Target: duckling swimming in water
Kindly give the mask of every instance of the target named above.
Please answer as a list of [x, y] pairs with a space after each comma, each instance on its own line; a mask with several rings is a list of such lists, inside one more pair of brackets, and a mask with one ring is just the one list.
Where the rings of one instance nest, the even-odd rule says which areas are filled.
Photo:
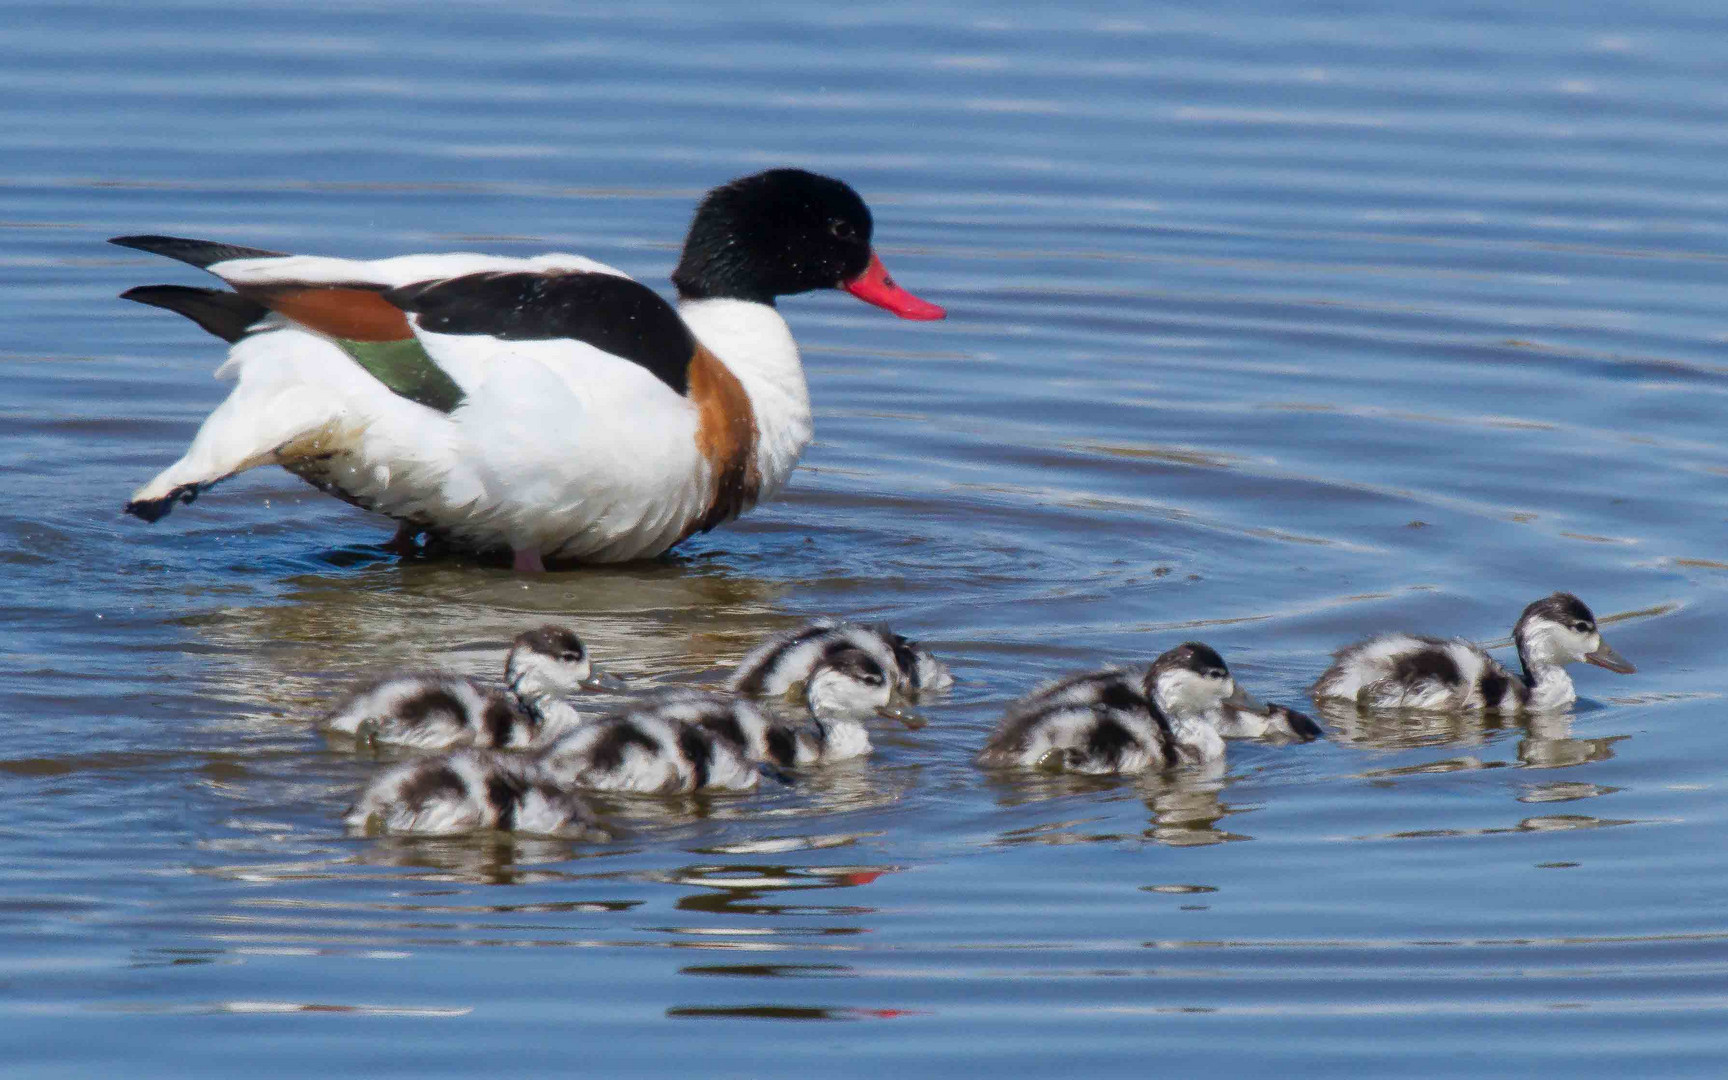
[[1573, 594], [1558, 592], [1525, 607], [1512, 633], [1523, 671], [1522, 679], [1508, 671], [1479, 646], [1461, 639], [1449, 640], [1395, 632], [1379, 635], [1341, 650], [1311, 690], [1316, 699], [1345, 699], [1369, 709], [1405, 708], [1437, 711], [1516, 710], [1542, 711], [1563, 708], [1576, 701], [1576, 689], [1564, 666], [1581, 660], [1626, 675], [1637, 669], [1604, 642], [1592, 611]]
[[615, 792], [678, 793], [706, 790], [745, 791], [756, 788], [761, 774], [758, 764], [746, 757], [742, 747], [695, 723], [678, 718], [679, 707], [646, 702], [626, 712], [590, 721], [570, 730], [545, 747], [534, 759], [540, 775], [560, 787], [573, 787]]
[[755, 697], [776, 697], [787, 693], [809, 678], [814, 666], [832, 652], [848, 648], [861, 650], [890, 673], [901, 692], [911, 696], [952, 686], [953, 678], [946, 666], [922, 645], [894, 632], [883, 624], [868, 626], [832, 619], [817, 619], [803, 627], [772, 636], [748, 652], [726, 686], [733, 692]]
[[371, 782], [344, 818], [348, 826], [357, 833], [407, 833], [445, 835], [486, 829], [601, 839], [608, 835], [579, 796], [546, 781], [526, 758], [467, 748], [444, 755], [412, 760], [389, 768]]
[[519, 634], [505, 658], [505, 691], [482, 686], [468, 678], [443, 672], [394, 674], [362, 686], [326, 717], [321, 726], [361, 741], [394, 744], [429, 750], [465, 745], [503, 749], [524, 749], [579, 723], [581, 717], [565, 698], [581, 690], [616, 689], [623, 681], [593, 667], [585, 644], [568, 628], [549, 625]]
[[707, 789], [748, 790], [756, 786], [762, 765], [792, 767], [854, 758], [872, 751], [868, 733], [856, 717], [887, 710], [894, 688], [888, 672], [869, 653], [850, 647], [835, 650], [815, 664], [803, 686], [814, 723], [804, 726], [768, 716], [757, 704], [738, 696], [690, 689], [670, 691], [635, 703], [623, 712], [566, 733], [539, 756], [540, 767], [557, 782], [612, 791], [677, 792]]
[[1239, 688], [1218, 652], [1201, 643], [1189, 641], [1158, 656], [1137, 684], [1130, 673], [1114, 669], [1071, 676], [1015, 702], [976, 761], [985, 768], [1036, 767], [1099, 775], [1137, 772], [1184, 763], [1210, 764], [1223, 760], [1224, 741], [1214, 724], [1215, 717], [1225, 705], [1245, 713], [1264, 714], [1268, 708]]

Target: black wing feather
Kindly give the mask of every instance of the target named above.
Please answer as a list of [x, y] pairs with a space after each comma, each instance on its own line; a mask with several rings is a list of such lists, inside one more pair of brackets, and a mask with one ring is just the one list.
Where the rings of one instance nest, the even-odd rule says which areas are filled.
[[251, 258], [282, 257], [285, 253], [261, 249], [256, 249], [202, 240], [155, 235], [132, 235], [110, 238], [110, 243], [172, 258], [200, 268], [206, 268], [214, 264], [234, 259]]
[[174, 285], [137, 286], [121, 294], [121, 298], [175, 312], [186, 317], [214, 336], [230, 343], [236, 342], [247, 336], [248, 330], [269, 313], [264, 305], [225, 290], [198, 288]]
[[641, 366], [681, 396], [688, 391], [688, 370], [697, 342], [671, 305], [642, 283], [610, 274], [590, 272], [531, 273], [508, 272], [478, 274], [387, 289], [381, 295], [398, 307], [417, 316], [418, 327], [429, 332], [454, 335], [477, 334], [508, 340], [577, 339]]

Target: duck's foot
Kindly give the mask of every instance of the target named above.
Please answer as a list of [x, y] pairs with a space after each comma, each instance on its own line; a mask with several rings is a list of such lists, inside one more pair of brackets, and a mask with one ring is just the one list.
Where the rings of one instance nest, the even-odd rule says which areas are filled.
[[418, 539], [424, 529], [405, 521], [398, 523], [397, 530], [391, 539], [382, 545], [383, 549], [399, 555], [417, 554], [419, 550]]
[[525, 573], [544, 573], [546, 569], [539, 550], [515, 548], [513, 552], [513, 569], [518, 572]]

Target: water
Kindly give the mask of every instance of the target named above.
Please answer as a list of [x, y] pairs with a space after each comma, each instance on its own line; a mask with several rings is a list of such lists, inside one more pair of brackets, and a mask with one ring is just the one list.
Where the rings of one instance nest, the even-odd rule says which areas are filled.
[[[1040, 14], [993, 4], [614, 8], [378, 4], [5, 4], [0, 24], [0, 259], [4, 751], [0, 753], [0, 1039], [16, 1075], [206, 1076], [260, 1067], [290, 1075], [1019, 1075], [1719, 1075], [1728, 995], [1721, 662], [1728, 616], [1723, 450], [1726, 74], [1717, 9], [1679, 2], [1624, 12], [1567, 5], [1122, 5]], [[819, 435], [784, 498], [664, 563], [544, 577], [385, 555], [386, 526], [271, 471], [248, 475], [152, 527], [118, 514], [128, 492], [176, 455], [225, 388], [209, 379], [221, 350], [186, 322], [113, 299], [126, 286], [198, 276], [101, 240], [155, 231], [356, 257], [435, 249], [580, 250], [662, 287], [694, 199], [712, 183], [775, 163], [841, 174], [873, 203], [883, 255], [903, 284], [951, 309], [945, 324], [905, 324], [835, 293], [785, 303], [810, 371]], [[433, 661], [488, 674], [514, 631], [546, 616], [572, 621], [611, 667], [646, 684], [714, 679], [758, 636], [821, 612], [890, 619], [952, 660], [962, 681], [919, 733], [882, 733], [870, 762], [752, 798], [610, 804], [616, 843], [351, 840], [339, 814], [377, 764], [325, 744], [311, 723], [347, 678], [386, 663]], [[1395, 625], [1500, 640], [1525, 602], [1559, 587], [1583, 594], [1639, 675], [1583, 670], [1577, 711], [1538, 723], [1332, 724], [1329, 741], [1295, 748], [1237, 744], [1223, 782], [1004, 780], [969, 766], [1003, 701], [1047, 676], [1203, 637], [1259, 696], [1295, 702], [1338, 645]]]

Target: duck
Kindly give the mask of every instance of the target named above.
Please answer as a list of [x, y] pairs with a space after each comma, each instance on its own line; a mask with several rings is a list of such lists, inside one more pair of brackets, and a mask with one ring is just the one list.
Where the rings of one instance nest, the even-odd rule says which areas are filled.
[[397, 521], [393, 547], [410, 550], [423, 536], [447, 549], [506, 556], [519, 572], [542, 572], [548, 563], [606, 563], [648, 558], [737, 517], [780, 490], [812, 435], [811, 408], [799, 352], [776, 298], [833, 287], [908, 320], [940, 320], [946, 312], [895, 284], [872, 247], [873, 217], [864, 200], [845, 182], [799, 169], [778, 168], [735, 179], [708, 192], [698, 205], [672, 278], [677, 305], [617, 269], [578, 255], [555, 253], [522, 258], [470, 253], [417, 254], [370, 260], [301, 255], [163, 235], [121, 235], [110, 242], [203, 268], [227, 284], [227, 290], [156, 284], [129, 289], [122, 298], [179, 313], [231, 346], [217, 376], [237, 379], [234, 390], [206, 419], [183, 456], [133, 493], [125, 511], [152, 523], [231, 475], [274, 463], [334, 496]]
[[505, 657], [503, 690], [483, 686], [468, 678], [446, 672], [398, 673], [371, 681], [352, 692], [324, 718], [320, 726], [364, 744], [392, 744], [423, 750], [438, 750], [461, 746], [515, 750], [528, 748], [582, 722], [580, 714], [566, 698], [577, 691], [616, 690], [624, 681], [595, 667], [581, 638], [567, 627], [549, 624], [518, 634]]
[[1238, 686], [1221, 656], [1210, 645], [1188, 641], [1158, 656], [1139, 679], [1118, 667], [1069, 676], [1013, 702], [975, 762], [986, 769], [1035, 768], [1095, 775], [1127, 774], [1182, 765], [1216, 765], [1225, 757], [1225, 742], [1214, 723], [1222, 707], [1263, 715], [1269, 708]]
[[546, 781], [525, 757], [466, 747], [444, 755], [418, 758], [390, 767], [372, 781], [344, 817], [349, 830], [360, 835], [395, 834], [447, 835], [484, 830], [494, 830], [604, 840], [609, 834], [577, 793]]
[[1604, 641], [1592, 611], [1576, 596], [1564, 591], [1529, 603], [1518, 618], [1512, 633], [1522, 669], [1522, 677], [1509, 671], [1479, 646], [1461, 639], [1446, 639], [1395, 632], [1378, 635], [1340, 650], [1311, 689], [1316, 701], [1344, 700], [1366, 709], [1410, 709], [1453, 712], [1478, 711], [1548, 711], [1568, 707], [1577, 699], [1576, 687], [1564, 667], [1579, 660], [1621, 674], [1635, 674], [1636, 668]]
[[727, 681], [727, 689], [746, 696], [772, 698], [789, 694], [807, 681], [818, 664], [846, 650], [863, 651], [885, 671], [893, 673], [894, 682], [902, 694], [916, 699], [921, 694], [951, 688], [954, 680], [947, 666], [923, 645], [893, 631], [885, 624], [866, 625], [825, 617], [812, 620], [803, 626], [770, 636], [747, 652]]

